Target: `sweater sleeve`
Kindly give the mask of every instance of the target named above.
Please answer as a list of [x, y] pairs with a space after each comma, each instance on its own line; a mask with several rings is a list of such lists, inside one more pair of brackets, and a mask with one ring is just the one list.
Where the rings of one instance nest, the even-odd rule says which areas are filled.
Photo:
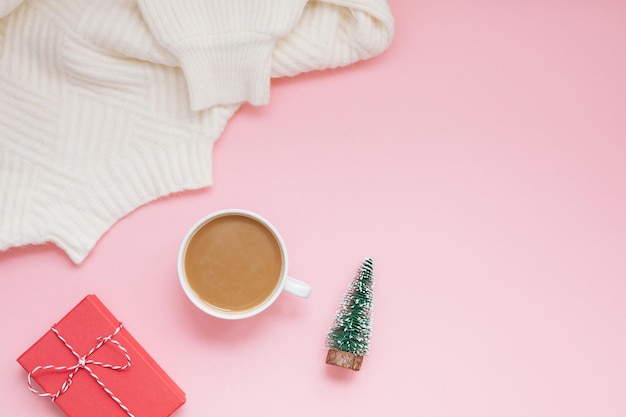
[[341, 67], [379, 55], [389, 47], [394, 35], [394, 19], [390, 8], [386, 0], [310, 0], [307, 5], [297, 27], [277, 43], [272, 60], [272, 77], [294, 76], [308, 71]]
[[141, 12], [155, 38], [178, 60], [186, 78], [192, 110], [201, 110], [220, 104], [233, 104], [248, 102], [254, 105], [268, 104], [273, 50], [277, 41], [296, 27], [307, 0], [138, 0]]

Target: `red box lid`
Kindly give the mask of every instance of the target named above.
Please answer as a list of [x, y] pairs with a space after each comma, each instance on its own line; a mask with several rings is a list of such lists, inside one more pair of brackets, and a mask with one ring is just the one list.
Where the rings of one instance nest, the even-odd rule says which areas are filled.
[[[169, 416], [185, 402], [185, 394], [128, 332], [124, 326], [113, 338], [126, 349], [131, 359], [131, 366], [123, 370], [104, 368], [95, 364], [89, 365], [91, 369], [111, 392], [136, 416]], [[84, 356], [99, 343], [99, 339], [113, 333], [121, 324], [95, 295], [88, 295], [61, 320], [54, 327], [79, 356]], [[74, 376], [71, 386], [54, 401], [68, 416], [103, 415], [110, 417], [128, 415], [97, 382], [85, 369], [80, 369]], [[53, 331], [49, 330], [38, 341], [19, 357], [18, 361], [27, 372], [33, 371], [36, 367], [49, 365], [70, 367], [77, 364], [78, 360]], [[56, 393], [67, 379], [70, 371], [41, 370], [34, 374], [33, 378], [43, 391]], [[106, 343], [87, 358], [112, 365], [123, 365], [127, 363], [127, 359], [123, 352], [113, 343]]]

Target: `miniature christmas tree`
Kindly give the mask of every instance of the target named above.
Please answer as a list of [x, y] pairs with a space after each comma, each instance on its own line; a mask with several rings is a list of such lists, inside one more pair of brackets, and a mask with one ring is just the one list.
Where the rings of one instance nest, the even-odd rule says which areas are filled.
[[373, 286], [374, 282], [373, 271], [373, 262], [371, 258], [366, 258], [359, 269], [343, 298], [341, 306], [337, 312], [326, 339], [326, 345], [329, 349], [326, 359], [326, 363], [358, 371], [363, 361], [363, 356], [368, 353], [371, 333], [371, 327], [373, 307]]

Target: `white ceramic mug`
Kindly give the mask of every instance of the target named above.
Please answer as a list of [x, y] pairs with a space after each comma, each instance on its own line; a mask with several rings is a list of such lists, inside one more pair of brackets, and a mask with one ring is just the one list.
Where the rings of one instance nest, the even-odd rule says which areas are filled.
[[[181, 285], [185, 293], [195, 306], [206, 313], [222, 319], [242, 319], [256, 315], [268, 308], [277, 298], [283, 290], [306, 299], [311, 293], [311, 285], [288, 276], [288, 258], [284, 241], [273, 225], [263, 217], [251, 211], [239, 209], [228, 209], [211, 213], [197, 221], [189, 230], [181, 243], [178, 256], [178, 273]], [[213, 294], [230, 285], [230, 281], [237, 283], [239, 290], [244, 292], [256, 285], [258, 271], [259, 277], [267, 275], [276, 276], [275, 283], [269, 284], [258, 303], [241, 309], [217, 307], [216, 303], [207, 301]], [[270, 255], [277, 258], [267, 261], [272, 267], [272, 274], [265, 274], [265, 267], [249, 267], [250, 264], [261, 263]], [[256, 245], [259, 240], [262, 246], [277, 248], [270, 251], [250, 251], [251, 245]], [[232, 272], [232, 265], [241, 265], [248, 270]], [[254, 236], [247, 238], [248, 228]], [[243, 239], [254, 243], [239, 243]], [[240, 275], [246, 279], [239, 282]]]

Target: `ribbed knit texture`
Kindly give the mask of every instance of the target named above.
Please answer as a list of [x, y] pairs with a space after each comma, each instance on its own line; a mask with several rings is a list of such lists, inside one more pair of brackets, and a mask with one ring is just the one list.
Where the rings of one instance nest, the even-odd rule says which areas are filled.
[[307, 0], [267, 0], [261, 1], [239, 0], [183, 0], [175, 2], [168, 0], [138, 0], [146, 20], [159, 41], [179, 60], [188, 83], [191, 106], [194, 111], [220, 104], [247, 101], [256, 105], [268, 104], [269, 100], [271, 57], [275, 43], [295, 27]]
[[14, 0], [0, 4], [0, 220], [0, 251], [15, 246], [53, 242], [64, 250], [76, 264], [82, 261], [102, 235], [119, 219], [141, 205], [174, 192], [211, 185], [212, 148], [231, 116], [244, 101], [257, 105], [269, 103], [270, 77], [290, 76], [313, 70], [342, 66], [377, 55], [391, 43], [394, 22], [385, 0], [319, 1], [289, 0], [155, 0], [94, 2], [87, 0], [43, 0], [22, 2]]

